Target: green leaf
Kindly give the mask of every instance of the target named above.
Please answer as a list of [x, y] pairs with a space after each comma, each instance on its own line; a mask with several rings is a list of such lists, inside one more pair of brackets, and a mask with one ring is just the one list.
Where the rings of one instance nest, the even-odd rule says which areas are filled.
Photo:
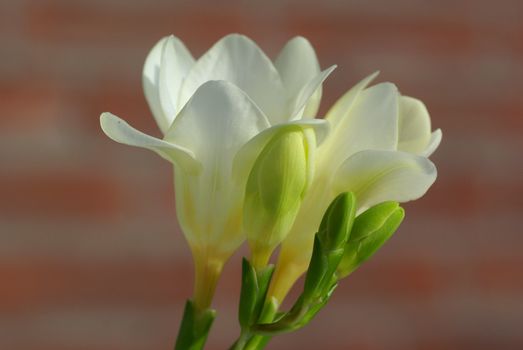
[[338, 267], [338, 272], [339, 278], [343, 278], [347, 276], [369, 258], [394, 234], [404, 218], [404, 211], [397, 202], [385, 202], [372, 207], [358, 216], [355, 220], [350, 237], [346, 245], [344, 254]]

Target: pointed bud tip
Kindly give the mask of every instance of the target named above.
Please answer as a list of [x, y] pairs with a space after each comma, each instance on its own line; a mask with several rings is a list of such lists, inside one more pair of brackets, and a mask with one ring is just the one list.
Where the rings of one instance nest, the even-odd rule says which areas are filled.
[[340, 279], [348, 275], [369, 258], [394, 234], [404, 218], [405, 212], [403, 208], [396, 202], [385, 202], [372, 207], [358, 216], [355, 220], [349, 241], [347, 242], [342, 260], [338, 268], [338, 272]]
[[351, 192], [345, 192], [340, 194], [332, 201], [324, 215], [319, 230], [319, 235], [322, 242], [326, 249], [333, 250], [340, 248], [345, 244], [349, 237], [350, 232], [354, 220], [356, 204], [356, 200], [355, 195]]
[[397, 220], [402, 220], [404, 215], [404, 210], [400, 207], [398, 202], [388, 201], [376, 205], [368, 209], [362, 213], [355, 219], [353, 228], [350, 239], [352, 241], [358, 240], [368, 235], [373, 232], [378, 230], [387, 223]]

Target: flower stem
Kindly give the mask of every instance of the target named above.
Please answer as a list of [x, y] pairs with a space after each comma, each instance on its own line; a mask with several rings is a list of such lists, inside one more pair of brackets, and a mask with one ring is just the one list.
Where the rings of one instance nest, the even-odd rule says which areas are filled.
[[213, 298], [217, 283], [223, 268], [223, 259], [213, 259], [206, 256], [202, 257], [198, 254], [194, 254], [195, 270], [195, 276], [193, 300], [195, 307], [199, 310], [204, 310], [209, 309]]
[[273, 249], [263, 246], [259, 246], [261, 247], [254, 247], [250, 249], [252, 249], [251, 262], [252, 266], [258, 271], [261, 270], [267, 266], [271, 257]]
[[251, 335], [249, 332], [243, 331], [242, 332], [240, 336], [235, 343], [231, 346], [230, 350], [244, 350], [247, 343], [251, 337]]
[[188, 300], [185, 306], [184, 312], [175, 346], [175, 350], [201, 350], [204, 346], [210, 329], [215, 317], [215, 311], [210, 309], [202, 310], [198, 310], [192, 301]]

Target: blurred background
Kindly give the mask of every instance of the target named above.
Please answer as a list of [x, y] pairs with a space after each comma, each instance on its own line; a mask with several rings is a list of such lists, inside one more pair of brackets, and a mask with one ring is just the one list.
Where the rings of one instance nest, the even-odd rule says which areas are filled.
[[[141, 91], [141, 68], [147, 52], [160, 37], [172, 33], [182, 39], [197, 58], [225, 33], [240, 32], [252, 37], [272, 58], [293, 35], [304, 35], [314, 44], [323, 68], [336, 63], [339, 67], [324, 85], [323, 112], [346, 90], [372, 71], [381, 70], [378, 81], [395, 81], [402, 93], [423, 99], [432, 115], [433, 127], [443, 129], [443, 143], [433, 157], [440, 178], [423, 199], [407, 206], [407, 219], [395, 237], [371, 260], [341, 285], [330, 303], [306, 329], [276, 338], [267, 349], [349, 349], [353, 350], [462, 349], [523, 349], [523, 155], [523, 2], [518, 0], [465, 1], [274, 0], [256, 1], [0, 0], [0, 350], [144, 350], [173, 348], [184, 301], [192, 292], [192, 266], [189, 251], [176, 223], [171, 169], [167, 162], [149, 152], [117, 145], [99, 131], [99, 113], [110, 110], [141, 130], [159, 135]], [[238, 334], [236, 315], [240, 271], [240, 252], [227, 267], [214, 301], [219, 314], [209, 340], [209, 349], [225, 349]]]

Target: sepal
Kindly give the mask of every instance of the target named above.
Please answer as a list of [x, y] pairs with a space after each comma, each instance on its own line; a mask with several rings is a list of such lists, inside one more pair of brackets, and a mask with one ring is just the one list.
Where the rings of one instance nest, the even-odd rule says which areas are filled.
[[274, 267], [270, 265], [262, 269], [257, 270], [252, 266], [248, 260], [244, 258], [242, 262], [242, 283], [240, 295], [239, 314], [239, 321], [242, 329], [247, 329], [252, 325], [257, 322], [261, 315], [269, 284], [273, 273]]

